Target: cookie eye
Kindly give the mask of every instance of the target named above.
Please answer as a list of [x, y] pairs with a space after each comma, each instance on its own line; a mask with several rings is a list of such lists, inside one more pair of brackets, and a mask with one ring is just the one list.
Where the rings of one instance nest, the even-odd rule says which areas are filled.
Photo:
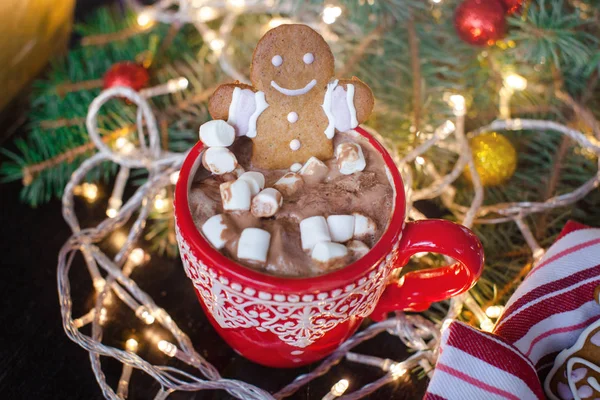
[[278, 67], [282, 64], [283, 60], [281, 56], [279, 55], [275, 55], [272, 59], [271, 61], [274, 66], [277, 67]]
[[307, 53], [303, 56], [303, 60], [305, 64], [312, 64], [314, 60], [314, 55], [311, 53]]

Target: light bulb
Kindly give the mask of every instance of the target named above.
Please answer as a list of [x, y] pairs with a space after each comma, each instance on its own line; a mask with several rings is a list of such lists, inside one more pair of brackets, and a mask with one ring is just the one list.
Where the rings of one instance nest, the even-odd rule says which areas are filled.
[[197, 14], [198, 18], [201, 22], [210, 21], [211, 21], [217, 18], [218, 14], [217, 10], [215, 8], [211, 7], [203, 6], [198, 10]]
[[188, 87], [189, 83], [189, 82], [186, 78], [182, 77], [181, 78], [169, 80], [167, 83], [167, 87], [169, 91], [170, 92], [174, 92], [182, 90], [184, 90]]
[[233, 8], [236, 9], [240, 9], [244, 7], [245, 5], [245, 0], [228, 0], [229, 5]]
[[504, 306], [498, 305], [493, 305], [495, 306], [490, 306], [486, 308], [485, 313], [489, 318], [493, 318], [495, 319], [499, 317], [501, 317], [500, 316], [504, 310]]
[[126, 350], [132, 352], [136, 352], [138, 348], [138, 343], [136, 339], [132, 338], [131, 338], [126, 341], [125, 346]]
[[452, 106], [454, 114], [458, 116], [463, 115], [465, 114], [466, 108], [466, 104], [464, 96], [463, 96], [459, 94], [454, 94], [449, 96], [448, 101], [451, 106]]
[[424, 165], [425, 163], [425, 159], [423, 157], [419, 156], [417, 156], [415, 160], [416, 163], [420, 165]]
[[322, 20], [327, 24], [331, 24], [335, 22], [338, 17], [342, 14], [342, 10], [339, 6], [327, 5], [326, 5], [323, 11]]
[[136, 309], [135, 314], [137, 317], [144, 321], [147, 325], [151, 325], [155, 321], [155, 317], [149, 312], [145, 306], [141, 306]]
[[160, 340], [158, 343], [158, 349], [165, 354], [170, 357], [174, 357], [177, 353], [177, 347], [173, 344], [165, 340]]
[[389, 370], [394, 380], [396, 380], [405, 375], [407, 371], [400, 363], [395, 363], [390, 366]]
[[178, 171], [176, 171], [171, 174], [170, 175], [169, 177], [171, 184], [175, 185], [177, 182], [178, 181], [180, 172]]
[[338, 397], [342, 395], [348, 389], [349, 385], [349, 381], [347, 379], [343, 379], [339, 381], [331, 388], [330, 393], [335, 396]]
[[158, 212], [165, 212], [168, 208], [168, 200], [165, 198], [161, 196], [157, 196], [154, 201], [154, 209]]
[[513, 90], [521, 91], [522, 90], [526, 89], [527, 85], [527, 79], [522, 76], [519, 75], [514, 73], [511, 73], [504, 78], [504, 82], [507, 87]]
[[153, 19], [149, 11], [142, 11], [137, 17], [137, 23], [140, 27], [144, 29], [150, 27], [153, 23]]
[[216, 52], [220, 52], [225, 46], [225, 41], [219, 38], [215, 38], [211, 40], [210, 39], [209, 45], [212, 50]]
[[481, 330], [482, 330], [486, 332], [490, 332], [492, 331], [494, 327], [494, 323], [489, 319], [484, 319], [486, 320], [481, 321], [480, 326]]
[[140, 265], [144, 262], [145, 258], [145, 253], [143, 249], [139, 248], [134, 248], [131, 252], [129, 256], [129, 260], [136, 266]]
[[75, 191], [75, 194], [80, 194], [86, 200], [89, 202], [94, 202], [98, 197], [98, 188], [96, 184], [92, 183], [85, 182], [80, 185], [79, 184], [79, 189]]

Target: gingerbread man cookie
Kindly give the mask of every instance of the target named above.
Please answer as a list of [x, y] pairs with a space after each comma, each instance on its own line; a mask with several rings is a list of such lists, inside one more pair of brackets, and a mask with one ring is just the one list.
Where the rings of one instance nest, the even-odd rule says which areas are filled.
[[271, 169], [289, 168], [293, 163], [303, 163], [313, 156], [324, 161], [333, 157], [332, 139], [336, 131], [345, 131], [355, 128], [369, 117], [374, 105], [373, 95], [368, 86], [356, 78], [341, 80], [334, 79], [334, 58], [329, 46], [317, 32], [305, 25], [282, 25], [267, 32], [259, 42], [253, 54], [250, 78], [253, 86], [236, 83], [219, 86], [209, 102], [209, 111], [213, 118], [225, 120], [235, 128], [237, 136], [249, 136], [252, 140], [252, 162], [256, 167]]
[[[544, 387], [550, 400], [566, 400], [595, 399], [600, 398], [600, 318], [585, 329], [571, 348], [566, 349], [559, 353], [555, 360], [554, 366], [546, 378]], [[594, 295], [596, 302], [600, 302], [600, 286], [595, 291]]]

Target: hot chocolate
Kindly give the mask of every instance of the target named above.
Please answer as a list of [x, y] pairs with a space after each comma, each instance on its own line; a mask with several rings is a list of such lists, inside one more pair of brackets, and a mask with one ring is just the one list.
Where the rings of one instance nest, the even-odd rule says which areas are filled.
[[238, 163], [233, 172], [217, 175], [199, 167], [189, 194], [189, 204], [196, 226], [212, 244], [230, 258], [251, 268], [280, 276], [303, 277], [318, 275], [343, 267], [357, 260], [369, 251], [385, 231], [391, 213], [394, 194], [382, 157], [363, 137], [353, 131], [336, 134], [333, 141], [336, 157], [324, 162], [312, 157], [294, 173], [287, 169], [263, 169], [253, 167], [251, 160], [251, 141], [244, 137], [236, 139], [230, 149]]

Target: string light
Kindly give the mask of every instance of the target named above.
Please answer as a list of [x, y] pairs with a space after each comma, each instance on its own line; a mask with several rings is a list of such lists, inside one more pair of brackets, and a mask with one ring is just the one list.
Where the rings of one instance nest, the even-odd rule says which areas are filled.
[[173, 185], [177, 184], [177, 182], [179, 178], [180, 172], [178, 171], [174, 172], [169, 176], [170, 183]]
[[322, 398], [322, 400], [332, 400], [343, 395], [348, 388], [349, 386], [349, 381], [346, 379], [342, 379], [339, 381], [334, 385], [332, 387], [330, 391], [327, 395]]
[[492, 332], [493, 329], [495, 324], [489, 319], [484, 319], [484, 320], [480, 322], [480, 329], [486, 332]]
[[513, 73], [511, 73], [504, 78], [504, 85], [513, 90], [521, 91], [526, 89], [527, 85], [527, 79], [520, 75]]
[[168, 87], [168, 89], [172, 92], [179, 91], [187, 89], [189, 82], [185, 77], [179, 77], [181, 78], [169, 80], [167, 83]]
[[96, 291], [99, 292], [103, 291], [106, 284], [106, 282], [103, 278], [99, 277], [95, 278], [94, 277], [92, 284]]
[[137, 23], [139, 27], [143, 29], [147, 29], [151, 27], [153, 25], [154, 21], [152, 17], [152, 14], [148, 11], [143, 11], [137, 15]]
[[[128, 395], [129, 384], [133, 370], [132, 365], [125, 363], [123, 366], [121, 377], [120, 377], [117, 390], [117, 397], [120, 399], [127, 399]], [[125, 349], [129, 352], [136, 353], [138, 348], [138, 342], [133, 338], [131, 338], [126, 341], [125, 345]]]
[[415, 162], [419, 165], [423, 165], [425, 164], [425, 160], [422, 156], [418, 156], [415, 158]]
[[115, 149], [122, 153], [123, 154], [131, 154], [135, 148], [135, 147], [127, 138], [123, 137], [120, 137], [115, 140]]
[[129, 260], [135, 265], [138, 266], [142, 264], [145, 260], [146, 256], [146, 254], [143, 249], [139, 248], [134, 248], [131, 252], [129, 256]]
[[74, 188], [74, 194], [83, 197], [87, 201], [91, 203], [95, 201], [98, 197], [99, 192], [97, 184], [85, 182]]
[[407, 373], [407, 370], [403, 367], [401, 363], [395, 363], [390, 366], [389, 372], [391, 373], [393, 380], [397, 380], [403, 376]]
[[126, 350], [134, 353], [137, 352], [138, 348], [138, 342], [136, 339], [132, 338], [131, 338], [127, 340], [125, 344], [125, 348]]
[[465, 115], [466, 111], [466, 104], [464, 96], [463, 96], [459, 94], [452, 94], [448, 96], [448, 102], [453, 109], [453, 113], [457, 116], [461, 116]]
[[502, 314], [504, 310], [504, 306], [498, 305], [494, 305], [486, 308], [485, 313], [489, 318], [491, 318], [495, 319], [499, 318]]
[[199, 9], [197, 13], [198, 19], [202, 22], [212, 21], [212, 20], [216, 19], [219, 15], [219, 14], [215, 8], [206, 6], [204, 6]]
[[175, 357], [178, 351], [176, 346], [173, 344], [165, 340], [160, 340], [158, 343], [158, 349], [166, 355], [170, 357]]
[[341, 17], [342, 11], [341, 7], [337, 6], [330, 5], [326, 5], [323, 11], [322, 19], [324, 23], [329, 24], [333, 24], [340, 15]]
[[148, 325], [150, 325], [155, 322], [155, 318], [148, 310], [145, 306], [139, 306], [135, 311], [135, 315], [143, 321]]
[[515, 73], [511, 73], [506, 75], [503, 80], [504, 84], [499, 93], [499, 110], [500, 118], [506, 120], [511, 119], [510, 106], [510, 101], [515, 91], [520, 91], [526, 89], [527, 85], [527, 79]]
[[168, 203], [167, 199], [161, 196], [157, 196], [154, 201], [153, 206], [154, 206], [154, 210], [161, 213], [167, 211], [168, 207]]
[[228, 4], [234, 9], [235, 9], [239, 10], [244, 8], [245, 4], [245, 0], [228, 0]]

